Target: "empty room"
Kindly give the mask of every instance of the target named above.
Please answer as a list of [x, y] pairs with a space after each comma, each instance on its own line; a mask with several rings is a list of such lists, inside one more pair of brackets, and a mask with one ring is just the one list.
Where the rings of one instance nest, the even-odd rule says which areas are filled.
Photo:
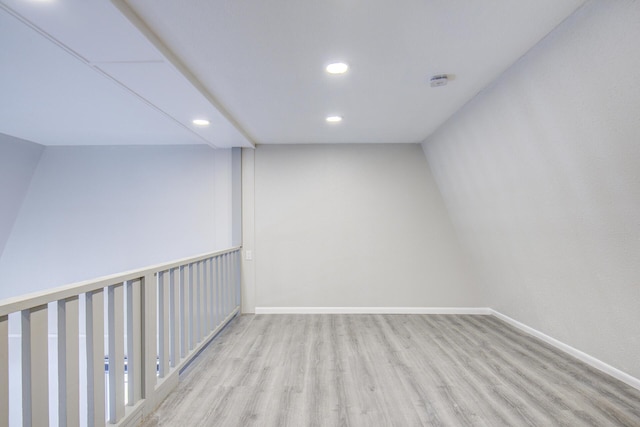
[[0, 426], [507, 426], [640, 426], [640, 0], [443, 1], [328, 0], [324, 1], [132, 0], [0, 0]]

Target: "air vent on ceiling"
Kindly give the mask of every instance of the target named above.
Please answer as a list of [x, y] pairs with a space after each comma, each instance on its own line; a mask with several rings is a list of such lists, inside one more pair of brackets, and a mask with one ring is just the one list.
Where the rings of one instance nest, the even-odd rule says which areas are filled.
[[435, 75], [430, 78], [430, 86], [433, 87], [438, 87], [446, 85], [448, 82], [448, 76], [445, 74], [441, 74], [439, 75]]

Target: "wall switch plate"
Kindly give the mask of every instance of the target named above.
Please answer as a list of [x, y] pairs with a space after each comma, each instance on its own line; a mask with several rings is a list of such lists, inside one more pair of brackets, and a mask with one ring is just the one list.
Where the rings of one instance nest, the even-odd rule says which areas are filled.
[[245, 260], [249, 261], [253, 260], [253, 255], [251, 250], [245, 250]]

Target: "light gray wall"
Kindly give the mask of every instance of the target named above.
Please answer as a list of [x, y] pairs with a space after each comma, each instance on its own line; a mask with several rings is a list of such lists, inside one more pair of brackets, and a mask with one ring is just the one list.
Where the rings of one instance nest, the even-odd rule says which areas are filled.
[[1, 257], [23, 201], [27, 193], [32, 176], [37, 166], [44, 147], [37, 144], [0, 133], [0, 257]]
[[0, 298], [7, 297], [168, 261], [230, 246], [232, 237], [232, 150], [214, 150], [207, 146], [109, 146], [87, 147], [46, 147], [0, 262]]
[[640, 180], [640, 47], [640, 1], [592, 1], [561, 25], [490, 88], [484, 91], [424, 144], [425, 153], [463, 245], [471, 252], [491, 307], [640, 379]]
[[240, 246], [242, 243], [242, 148], [232, 148], [232, 154], [231, 165], [232, 169], [231, 186], [232, 184], [231, 193], [232, 203], [231, 207], [232, 215], [232, 231], [231, 244], [234, 246]]
[[477, 295], [439, 194], [419, 145], [365, 145], [260, 145], [255, 152], [255, 305], [261, 307], [456, 307], [482, 305]]

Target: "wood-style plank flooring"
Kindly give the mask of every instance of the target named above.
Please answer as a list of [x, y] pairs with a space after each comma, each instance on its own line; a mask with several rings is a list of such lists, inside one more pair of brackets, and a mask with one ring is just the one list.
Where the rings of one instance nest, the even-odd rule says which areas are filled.
[[179, 387], [143, 425], [149, 426], [422, 426], [640, 426], [640, 392], [578, 361], [490, 316], [453, 315], [245, 315], [234, 319], [182, 375]]

